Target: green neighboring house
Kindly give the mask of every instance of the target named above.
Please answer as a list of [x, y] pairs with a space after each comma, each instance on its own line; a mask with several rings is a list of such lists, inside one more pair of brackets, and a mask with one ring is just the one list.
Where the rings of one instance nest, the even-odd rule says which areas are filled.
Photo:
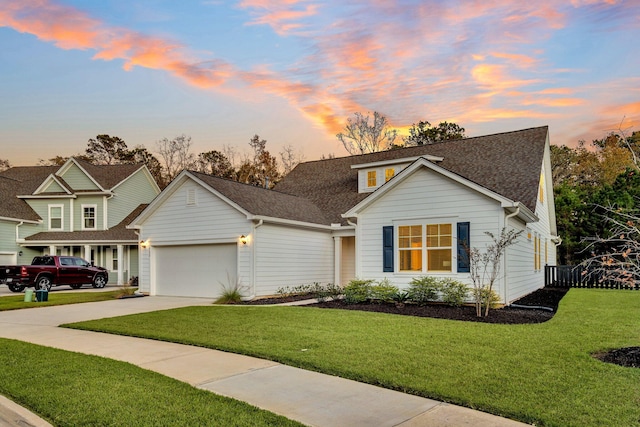
[[111, 283], [124, 284], [132, 277], [138, 276], [138, 235], [126, 227], [161, 191], [146, 166], [141, 164], [113, 165], [96, 165], [71, 157], [63, 166], [41, 166], [13, 167], [0, 173], [0, 265], [29, 264], [34, 256], [50, 254], [79, 256], [109, 270]]

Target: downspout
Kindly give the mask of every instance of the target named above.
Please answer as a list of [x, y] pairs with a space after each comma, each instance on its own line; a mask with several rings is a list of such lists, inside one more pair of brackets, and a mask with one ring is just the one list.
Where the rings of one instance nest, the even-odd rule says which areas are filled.
[[252, 299], [256, 297], [256, 279], [257, 275], [256, 270], [257, 270], [256, 253], [256, 241], [257, 243], [256, 232], [257, 228], [263, 225], [263, 219], [259, 219], [258, 223], [254, 223], [252, 233], [253, 236], [252, 241], [252, 249], [251, 247], [252, 253], [252, 286], [253, 290], [252, 294], [248, 299]]
[[[507, 264], [507, 248], [505, 248], [503, 256], [504, 256], [504, 263], [503, 267], [504, 271], [504, 299], [505, 305], [508, 301], [508, 294], [507, 277], [508, 273]], [[517, 216], [520, 212], [520, 204], [516, 204], [516, 209], [513, 213], [509, 214], [505, 217], [505, 230], [508, 225], [509, 219]]]

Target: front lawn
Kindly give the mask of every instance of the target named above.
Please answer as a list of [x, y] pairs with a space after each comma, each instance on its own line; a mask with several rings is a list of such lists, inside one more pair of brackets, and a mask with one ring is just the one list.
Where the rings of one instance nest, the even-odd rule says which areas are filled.
[[305, 307], [275, 307], [231, 306], [192, 307], [79, 323], [71, 327], [185, 343], [255, 356], [466, 406], [530, 423], [563, 426], [640, 425], [640, 370], [604, 363], [592, 357], [592, 353], [615, 348], [640, 345], [640, 292], [573, 289], [565, 296], [555, 317], [546, 323], [530, 325], [499, 325]]
[[33, 411], [57, 426], [208, 426], [301, 426], [301, 424], [242, 402], [197, 389], [187, 384], [124, 362], [50, 348], [13, 340], [0, 339], [0, 393]]
[[57, 293], [49, 292], [48, 297], [48, 301], [44, 302], [24, 302], [24, 293], [10, 296], [3, 296], [0, 300], [0, 311], [50, 306], [81, 303], [102, 301], [114, 299], [120, 291], [93, 292], [71, 292]]

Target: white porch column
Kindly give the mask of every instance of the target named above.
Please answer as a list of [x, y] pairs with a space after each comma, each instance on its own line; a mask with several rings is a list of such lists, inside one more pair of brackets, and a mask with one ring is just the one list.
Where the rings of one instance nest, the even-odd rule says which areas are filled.
[[342, 267], [341, 263], [342, 259], [342, 238], [339, 236], [334, 236], [334, 285], [339, 286], [341, 285], [341, 273]]
[[54, 245], [50, 245], [49, 248], [49, 255], [56, 255], [56, 246]]
[[91, 262], [91, 245], [84, 245], [83, 256], [83, 258], [89, 262]]
[[118, 268], [117, 279], [117, 284], [122, 287], [124, 280], [123, 282], [124, 265], [123, 260], [124, 262], [123, 256], [124, 254], [123, 245], [119, 244], [118, 246], [117, 244], [117, 264]]

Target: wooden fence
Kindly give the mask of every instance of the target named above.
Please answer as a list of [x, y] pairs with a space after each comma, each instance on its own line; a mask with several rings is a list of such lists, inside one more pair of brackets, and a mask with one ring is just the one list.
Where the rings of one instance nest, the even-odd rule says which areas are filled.
[[602, 273], [590, 272], [581, 266], [567, 266], [569, 265], [551, 266], [546, 265], [545, 268], [545, 286], [567, 288], [589, 288], [612, 289], [629, 289], [640, 290], [640, 286], [635, 286], [631, 284], [604, 278]]

